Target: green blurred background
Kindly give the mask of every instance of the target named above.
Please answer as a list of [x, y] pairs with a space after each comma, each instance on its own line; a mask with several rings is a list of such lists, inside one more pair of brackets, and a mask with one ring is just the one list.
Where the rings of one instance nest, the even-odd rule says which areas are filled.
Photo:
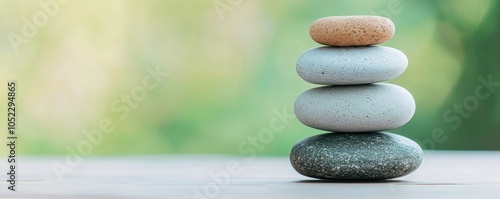
[[[414, 95], [417, 105], [416, 114], [406, 126], [390, 131], [415, 139], [424, 149], [500, 150], [500, 86], [494, 86], [481, 90], [480, 94], [489, 96], [478, 99], [476, 89], [481, 84], [480, 77], [500, 82], [499, 52], [500, 44], [500, 2], [492, 0], [471, 1], [467, 0], [427, 1], [407, 0], [333, 1], [242, 0], [186, 1], [176, 0], [152, 1], [115, 0], [58, 2], [53, 0], [25, 1], [1, 0], [0, 5], [0, 77], [2, 81], [0, 110], [6, 110], [6, 81], [14, 80], [18, 81], [18, 128], [20, 153], [38, 155], [63, 155], [68, 153], [68, 147], [77, 149], [79, 144], [90, 140], [81, 132], [99, 127], [99, 122], [104, 118], [111, 120], [115, 128], [111, 133], [103, 134], [103, 141], [93, 145], [91, 155], [160, 154], [194, 154], [287, 155], [293, 144], [302, 139], [322, 132], [306, 127], [294, 118], [276, 120], [276, 112], [292, 114], [294, 99], [302, 92], [315, 86], [304, 81], [296, 74], [295, 63], [300, 54], [307, 49], [320, 46], [309, 38], [308, 27], [315, 19], [333, 15], [383, 15], [393, 20], [397, 30], [393, 39], [381, 45], [398, 48], [408, 56], [409, 66], [404, 74], [389, 82], [403, 86]], [[154, 89], [148, 90], [134, 106], [129, 106], [129, 115], [111, 110], [114, 103], [138, 89], [151, 70], [155, 71], [157, 66], [169, 75]], [[35, 33], [29, 38], [23, 36], [23, 26], [38, 20]], [[24, 37], [24, 41], [13, 46], [13, 35]], [[58, 3], [45, 11], [39, 4]], [[1, 114], [0, 121], [6, 121], [6, 114]], [[277, 121], [280, 127], [269, 126]], [[0, 143], [6, 142], [3, 132]]]

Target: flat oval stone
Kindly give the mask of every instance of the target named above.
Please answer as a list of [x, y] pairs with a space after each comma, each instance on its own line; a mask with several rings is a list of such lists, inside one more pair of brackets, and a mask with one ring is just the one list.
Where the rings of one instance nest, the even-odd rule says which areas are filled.
[[336, 46], [358, 46], [379, 44], [391, 39], [395, 33], [395, 25], [390, 19], [378, 16], [333, 16], [329, 17], [325, 17], [314, 21], [310, 27], [309, 33], [312, 39], [318, 43], [325, 45]]
[[341, 180], [382, 180], [400, 177], [409, 174], [418, 168], [423, 159], [423, 152], [419, 145], [413, 141], [405, 137], [391, 133], [385, 132], [375, 132], [371, 133], [327, 133], [307, 138], [294, 145], [291, 151], [290, 158], [291, 164], [298, 173], [310, 177], [322, 179]]
[[405, 54], [398, 50], [393, 48], [380, 46], [365, 46], [363, 47], [325, 47], [315, 48], [305, 51], [299, 58], [296, 64], [296, 71], [301, 78], [310, 83], [326, 85], [345, 85], [366, 84], [380, 82], [392, 79], [402, 74], [408, 66], [408, 60]]
[[314, 88], [306, 91], [297, 97], [294, 107], [294, 111], [297, 119], [306, 125], [317, 129], [340, 132], [365, 132], [385, 130], [397, 128], [407, 123], [413, 117], [415, 110], [415, 102], [413, 96], [405, 89], [397, 85], [382, 83], [351, 86], [327, 86]]

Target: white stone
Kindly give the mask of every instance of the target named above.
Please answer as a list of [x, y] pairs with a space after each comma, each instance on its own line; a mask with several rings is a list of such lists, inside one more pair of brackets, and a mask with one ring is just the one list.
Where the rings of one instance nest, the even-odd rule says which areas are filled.
[[296, 99], [294, 109], [295, 114], [299, 121], [308, 126], [318, 129], [337, 132], [366, 132], [386, 130], [397, 128], [407, 123], [413, 117], [415, 110], [415, 102], [413, 96], [405, 89], [397, 85], [382, 83], [352, 86], [327, 86], [314, 88], [304, 92]]
[[405, 70], [408, 64], [408, 60], [405, 54], [398, 50], [393, 48], [381, 46], [363, 46], [361, 47], [324, 47], [314, 48], [306, 51], [301, 55], [296, 64], [296, 69], [299, 76], [308, 82], [316, 84], [327, 85], [347, 85], [366, 84], [380, 82], [395, 78], [402, 74]]

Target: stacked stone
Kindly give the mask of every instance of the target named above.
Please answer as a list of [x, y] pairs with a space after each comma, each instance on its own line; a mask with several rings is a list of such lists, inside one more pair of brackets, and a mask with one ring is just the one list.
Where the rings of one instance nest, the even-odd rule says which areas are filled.
[[423, 152], [419, 145], [406, 137], [383, 131], [400, 127], [405, 124], [413, 117], [415, 110], [415, 102], [413, 96], [405, 89], [399, 86], [380, 82], [392, 79], [402, 74], [406, 69], [408, 61], [404, 53], [394, 48], [373, 45], [382, 43], [391, 39], [395, 32], [395, 26], [390, 19], [377, 16], [335, 16], [318, 19], [311, 26], [309, 32], [313, 40], [326, 46], [311, 49], [304, 52], [297, 61], [296, 69], [300, 77], [306, 81], [314, 84], [327, 85], [305, 91], [295, 101], [294, 112], [299, 121], [310, 127], [331, 132], [306, 138], [293, 146], [290, 157], [291, 163], [295, 170], [303, 175], [315, 178], [338, 180], [382, 180], [404, 176], [416, 170], [423, 160]]

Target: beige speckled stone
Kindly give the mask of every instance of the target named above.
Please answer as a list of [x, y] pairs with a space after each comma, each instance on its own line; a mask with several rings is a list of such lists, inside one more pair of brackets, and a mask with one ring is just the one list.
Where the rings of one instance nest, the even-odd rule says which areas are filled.
[[321, 44], [333, 46], [361, 46], [379, 44], [389, 40], [392, 38], [395, 32], [395, 26], [391, 20], [387, 18], [378, 16], [332, 16], [319, 19], [313, 22], [309, 30], [309, 34], [313, 40]]

